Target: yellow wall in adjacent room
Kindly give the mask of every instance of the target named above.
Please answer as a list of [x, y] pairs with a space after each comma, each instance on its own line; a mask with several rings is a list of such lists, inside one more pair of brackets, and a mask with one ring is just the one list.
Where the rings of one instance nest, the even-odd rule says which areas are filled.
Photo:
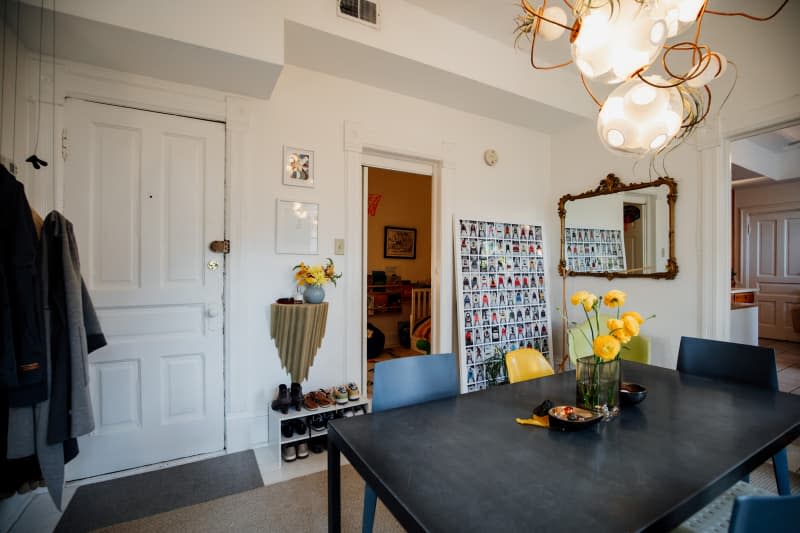
[[[368, 217], [368, 272], [384, 269], [389, 277], [391, 268], [396, 268], [396, 274], [405, 280], [430, 282], [431, 254], [431, 177], [370, 167], [368, 177], [369, 193], [382, 195], [376, 214]], [[398, 259], [384, 258], [384, 226], [392, 226], [416, 229], [416, 259]]]

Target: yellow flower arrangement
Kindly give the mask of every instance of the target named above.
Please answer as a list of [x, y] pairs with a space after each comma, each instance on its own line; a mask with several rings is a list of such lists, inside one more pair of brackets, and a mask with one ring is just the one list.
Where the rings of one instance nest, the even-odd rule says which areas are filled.
[[336, 287], [336, 281], [343, 275], [340, 273], [336, 273], [334, 264], [331, 258], [327, 258], [327, 264], [309, 266], [303, 262], [293, 267], [295, 280], [299, 286], [321, 286], [328, 282], [332, 283]]
[[[591, 335], [587, 340], [592, 347], [594, 355], [598, 361], [610, 361], [619, 358], [622, 348], [634, 337], [639, 335], [641, 326], [646, 320], [637, 311], [627, 311], [620, 314], [620, 310], [626, 300], [626, 294], [622, 291], [613, 288], [600, 299], [595, 295], [587, 291], [581, 290], [574, 293], [570, 300], [573, 305], [582, 307], [586, 316]], [[616, 318], [611, 318], [606, 323], [609, 333], [605, 335], [601, 335], [599, 319], [599, 310], [601, 303], [608, 307], [616, 309]], [[594, 311], [594, 318], [589, 314]]]

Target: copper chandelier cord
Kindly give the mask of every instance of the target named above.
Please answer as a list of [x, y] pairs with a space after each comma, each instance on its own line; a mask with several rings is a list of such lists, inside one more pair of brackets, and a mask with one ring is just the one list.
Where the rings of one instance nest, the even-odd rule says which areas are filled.
[[779, 14], [782, 9], [786, 6], [789, 0], [784, 0], [782, 4], [777, 8], [777, 10], [770, 15], [766, 17], [759, 17], [742, 12], [724, 12], [706, 9], [705, 12], [714, 15], [731, 17], [736, 16], [744, 17], [744, 18], [755, 21], [766, 21], [770, 20]]

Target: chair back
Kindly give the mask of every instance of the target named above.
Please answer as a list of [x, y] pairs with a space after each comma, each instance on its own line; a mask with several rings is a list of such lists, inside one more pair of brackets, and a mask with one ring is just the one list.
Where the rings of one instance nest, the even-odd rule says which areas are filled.
[[730, 521], [729, 533], [771, 533], [796, 532], [800, 526], [800, 495], [785, 496], [739, 496], [734, 503]]
[[[614, 317], [600, 313], [598, 325], [592, 317], [591, 327], [588, 320], [570, 329], [568, 337], [568, 349], [570, 358], [574, 367], [577, 358], [594, 354], [590, 340], [592, 327], [602, 335], [607, 335], [609, 331], [607, 325], [608, 320]], [[622, 359], [646, 364], [650, 364], [651, 342], [649, 337], [639, 335], [632, 338], [623, 348], [620, 354]]]
[[382, 361], [374, 365], [372, 411], [377, 412], [455, 396], [459, 394], [459, 389], [456, 359], [454, 353], [414, 356]]
[[552, 367], [543, 355], [537, 350], [530, 348], [522, 348], [506, 353], [505, 359], [509, 380], [512, 384], [517, 382], [530, 380], [555, 374]]
[[682, 336], [679, 349], [677, 367], [679, 372], [766, 388], [777, 391], [778, 383], [774, 349], [742, 344]]

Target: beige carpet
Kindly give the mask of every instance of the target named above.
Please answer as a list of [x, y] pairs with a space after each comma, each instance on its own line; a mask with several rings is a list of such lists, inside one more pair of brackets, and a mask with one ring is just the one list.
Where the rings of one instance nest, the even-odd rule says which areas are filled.
[[[188, 531], [195, 533], [228, 531], [245, 532], [327, 532], [327, 472], [318, 473], [211, 501], [136, 520], [115, 525], [97, 531], [118, 533], [133, 532], [165, 532]], [[342, 532], [361, 532], [364, 482], [351, 466], [342, 466]], [[405, 531], [379, 500], [377, 508], [374, 532], [379, 533], [392, 533]]]

